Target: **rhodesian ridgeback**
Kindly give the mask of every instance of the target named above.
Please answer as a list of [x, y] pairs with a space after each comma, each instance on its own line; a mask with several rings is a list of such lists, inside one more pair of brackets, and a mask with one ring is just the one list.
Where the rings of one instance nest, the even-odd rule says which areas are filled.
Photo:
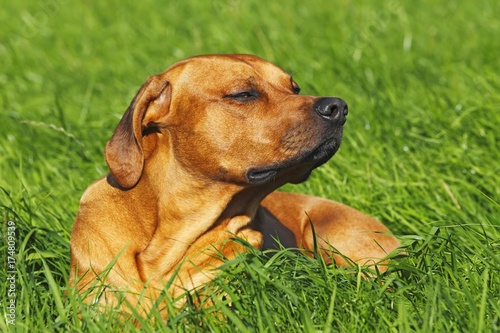
[[[111, 305], [117, 303], [113, 291], [126, 291], [128, 301], [134, 306], [146, 299], [154, 301], [163, 289], [177, 295], [211, 281], [222, 258], [231, 259], [246, 248], [232, 239], [239, 238], [260, 249], [277, 247], [277, 240], [286, 247], [320, 251], [326, 260], [339, 266], [353, 264], [380, 264], [389, 253], [398, 247], [399, 243], [382, 223], [352, 208], [336, 202], [309, 196], [274, 191], [286, 183], [298, 183], [306, 180], [312, 170], [328, 161], [339, 148], [348, 110], [346, 103], [340, 98], [299, 95], [299, 87], [289, 74], [273, 64], [251, 55], [209, 55], [190, 58], [175, 64], [161, 74], [149, 78], [140, 89], [125, 113], [105, 148], [105, 157], [111, 173], [89, 186], [83, 195], [71, 238], [71, 262], [70, 283], [83, 293], [88, 301]], [[92, 288], [97, 280], [104, 287], [93, 293]]]

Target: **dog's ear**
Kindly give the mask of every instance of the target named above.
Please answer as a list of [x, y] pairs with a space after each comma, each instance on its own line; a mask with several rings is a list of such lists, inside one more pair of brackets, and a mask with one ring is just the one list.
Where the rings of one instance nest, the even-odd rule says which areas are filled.
[[126, 188], [131, 188], [135, 186], [139, 180], [142, 174], [144, 163], [144, 158], [142, 145], [144, 133], [163, 121], [168, 112], [171, 96], [171, 89], [170, 84], [159, 76], [152, 76], [144, 83], [136, 95], [120, 121], [114, 133], [105, 148], [105, 157], [111, 174], [121, 187]]

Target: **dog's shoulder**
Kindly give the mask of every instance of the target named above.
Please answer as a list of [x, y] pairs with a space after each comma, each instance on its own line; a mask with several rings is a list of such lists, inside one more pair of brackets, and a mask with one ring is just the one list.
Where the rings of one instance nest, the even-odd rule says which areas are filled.
[[110, 185], [110, 184], [106, 176], [89, 185], [81, 196], [77, 218], [77, 222], [82, 223], [89, 223], [98, 219], [103, 219], [108, 217], [115, 212], [120, 209], [119, 207], [126, 204], [126, 198], [123, 198], [123, 192], [116, 188]]

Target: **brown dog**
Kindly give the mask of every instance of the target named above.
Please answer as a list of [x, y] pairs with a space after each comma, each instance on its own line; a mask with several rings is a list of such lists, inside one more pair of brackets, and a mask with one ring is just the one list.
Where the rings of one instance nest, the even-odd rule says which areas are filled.
[[[71, 238], [71, 264], [70, 283], [86, 294], [87, 301], [112, 304], [116, 301], [113, 290], [129, 291], [127, 299], [134, 307], [139, 301], [145, 310], [153, 306], [142, 298], [154, 301], [170, 281], [169, 291], [176, 295], [211, 280], [221, 257], [231, 258], [245, 249], [230, 239], [243, 238], [255, 247], [264, 249], [276, 246], [275, 238], [288, 247], [311, 250], [315, 248], [312, 223], [322, 252], [326, 260], [334, 259], [337, 266], [350, 264], [345, 258], [360, 264], [378, 263], [400, 244], [380, 222], [354, 209], [335, 202], [304, 195], [272, 192], [285, 183], [297, 183], [306, 180], [314, 168], [326, 162], [339, 149], [348, 107], [342, 99], [299, 95], [299, 87], [287, 73], [268, 62], [251, 55], [211, 55], [191, 58], [175, 64], [162, 74], [150, 77], [138, 92], [106, 146], [105, 155], [111, 173], [89, 187], [83, 195]], [[90, 288], [96, 280], [102, 281], [105, 288], [92, 293]]]

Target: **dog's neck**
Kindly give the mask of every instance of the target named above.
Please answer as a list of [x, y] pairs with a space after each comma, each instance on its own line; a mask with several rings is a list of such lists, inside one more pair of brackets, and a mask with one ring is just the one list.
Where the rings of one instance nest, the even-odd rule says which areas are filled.
[[156, 212], [156, 220], [149, 244], [137, 257], [138, 264], [144, 273], [143, 279], [165, 279], [182, 260], [189, 260], [190, 253], [198, 253], [205, 248], [212, 247], [236, 236], [246, 238], [253, 246], [259, 246], [262, 238], [257, 226], [252, 223], [259, 205], [265, 194], [261, 189], [250, 189], [239, 185], [214, 182], [210, 180], [204, 181], [183, 170], [179, 165], [169, 165], [162, 175], [154, 175], [152, 180], [150, 171], [146, 173], [137, 186], [149, 187], [149, 193], [161, 193], [161, 196], [153, 198], [148, 208], [154, 208]]

